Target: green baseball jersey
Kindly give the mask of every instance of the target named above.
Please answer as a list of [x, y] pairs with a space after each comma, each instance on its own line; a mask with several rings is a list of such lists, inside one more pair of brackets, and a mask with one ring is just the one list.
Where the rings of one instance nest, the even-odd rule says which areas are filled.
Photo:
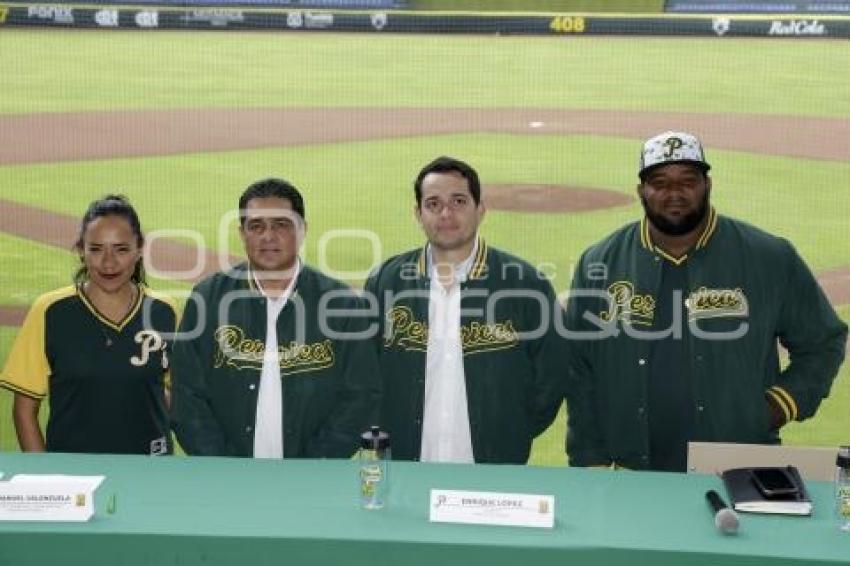
[[[285, 458], [344, 458], [353, 455], [359, 444], [359, 435], [374, 423], [379, 393], [375, 356], [370, 344], [357, 334], [368, 330], [368, 312], [363, 301], [351, 288], [302, 264], [292, 294], [278, 317], [276, 327], [283, 400], [283, 449]], [[172, 420], [177, 439], [189, 455], [253, 457], [258, 396], [266, 344], [267, 318], [266, 298], [256, 287], [247, 263], [214, 275], [195, 286], [193, 297], [186, 305], [174, 349]]]
[[33, 304], [17, 336], [4, 368], [0, 386], [36, 399], [48, 397], [50, 412], [46, 433], [47, 451], [105, 453], [163, 454], [171, 451], [165, 394], [168, 377], [168, 338], [176, 329], [176, 312], [172, 301], [141, 285], [135, 303], [122, 321], [115, 324], [104, 317], [77, 287], [69, 286], [40, 296]]
[[[711, 209], [705, 229], [694, 247], [682, 258], [672, 258], [652, 243], [647, 219], [624, 227], [584, 252], [577, 268], [567, 309], [567, 325], [572, 343], [568, 389], [568, 451], [571, 465], [620, 465], [630, 468], [649, 468], [653, 460], [649, 411], [652, 398], [653, 378], [676, 372], [686, 374], [690, 390], [679, 398], [692, 404], [693, 426], [689, 440], [746, 443], [779, 443], [778, 431], [772, 428], [768, 396], [783, 410], [787, 421], [810, 418], [827, 395], [844, 356], [848, 328], [837, 316], [812, 274], [790, 243], [743, 222], [724, 217]], [[673, 305], [680, 315], [668, 328], [658, 329], [659, 303], [674, 298], [662, 292], [665, 262], [687, 263], [680, 300]], [[671, 359], [654, 359], [652, 353], [657, 341], [676, 339], [675, 331], [686, 334], [687, 356], [678, 356], [680, 367], [654, 368], [653, 364], [671, 364]], [[780, 344], [789, 352], [789, 363], [783, 366], [777, 353]], [[673, 418], [668, 426], [684, 426]]]
[[[526, 463], [533, 439], [551, 424], [562, 402], [566, 377], [565, 343], [558, 335], [562, 314], [550, 282], [525, 260], [490, 247], [481, 239], [466, 282], [461, 283], [461, 310], [460, 333], [470, 429], [474, 459], [481, 463]], [[369, 278], [365, 289], [378, 301], [381, 332], [376, 338], [382, 382], [381, 424], [391, 435], [393, 459], [418, 460], [420, 456], [429, 334], [429, 286], [425, 247], [388, 259]]]

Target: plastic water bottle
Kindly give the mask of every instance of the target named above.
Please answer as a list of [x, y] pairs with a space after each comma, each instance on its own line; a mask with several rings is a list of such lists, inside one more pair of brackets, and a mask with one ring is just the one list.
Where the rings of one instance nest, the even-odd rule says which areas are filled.
[[850, 446], [844, 446], [839, 449], [836, 461], [835, 490], [836, 519], [839, 530], [846, 532], [850, 532]]
[[381, 430], [376, 426], [372, 426], [370, 430], [361, 435], [361, 445], [359, 456], [360, 504], [362, 508], [371, 510], [380, 509], [384, 507], [389, 486], [388, 466], [390, 459], [390, 446], [389, 435]]

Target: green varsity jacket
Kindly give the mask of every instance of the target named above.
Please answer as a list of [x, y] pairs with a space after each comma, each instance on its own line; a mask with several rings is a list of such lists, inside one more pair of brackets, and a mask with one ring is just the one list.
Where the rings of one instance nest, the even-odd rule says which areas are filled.
[[[489, 247], [479, 239], [478, 251], [466, 281], [461, 284], [461, 341], [474, 461], [494, 463], [526, 463], [532, 440], [551, 424], [562, 401], [566, 375], [564, 343], [559, 340], [554, 319], [561, 316], [556, 324], [563, 325], [562, 313], [550, 283], [524, 260]], [[416, 460], [420, 457], [428, 336], [430, 280], [425, 266], [426, 254], [424, 247], [386, 260], [367, 281], [366, 289], [378, 300], [382, 330], [376, 341], [383, 388], [381, 422], [391, 435], [393, 459]]]
[[[652, 244], [646, 219], [626, 226], [586, 251], [578, 264], [567, 306], [567, 325], [572, 345], [567, 398], [569, 419], [567, 449], [571, 466], [612, 465], [641, 469], [650, 462], [646, 406], [651, 340], [640, 332], [651, 327], [656, 303], [666, 298], [657, 296], [662, 261], [688, 261], [688, 278], [682, 324], [684, 332], [691, 332], [689, 371], [693, 377], [696, 421], [695, 441], [751, 443], [779, 443], [778, 430], [771, 429], [766, 394], [781, 407], [788, 421], [810, 418], [827, 395], [844, 356], [848, 327], [839, 319], [811, 273], [789, 242], [739, 221], [719, 216], [712, 208], [706, 228], [694, 248], [685, 257], [674, 260]], [[782, 369], [776, 342], [789, 351], [790, 363]]]
[[[284, 457], [348, 457], [356, 450], [360, 434], [377, 420], [376, 411], [379, 395], [375, 353], [368, 340], [350, 334], [367, 330], [369, 323], [363, 300], [342, 284], [303, 264], [293, 291], [277, 321], [277, 330], [283, 397], [283, 431]], [[243, 264], [225, 273], [218, 273], [198, 284], [186, 306], [172, 355], [172, 424], [179, 441], [188, 454], [252, 457], [257, 400], [265, 347], [266, 321], [266, 299], [256, 288], [247, 266]], [[321, 315], [335, 309], [325, 321], [326, 328], [322, 328]], [[327, 331], [346, 333], [347, 337], [333, 337]], [[354, 315], [341, 309], [355, 310], [360, 314]]]

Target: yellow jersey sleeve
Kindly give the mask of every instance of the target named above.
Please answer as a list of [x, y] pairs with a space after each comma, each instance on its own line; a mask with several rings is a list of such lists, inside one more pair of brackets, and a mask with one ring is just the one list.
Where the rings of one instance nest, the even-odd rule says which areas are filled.
[[34, 398], [44, 398], [48, 391], [48, 381], [51, 371], [47, 357], [45, 339], [45, 323], [47, 310], [51, 304], [74, 293], [74, 288], [70, 287], [42, 295], [35, 302], [30, 309], [16, 337], [0, 378], [0, 386]]

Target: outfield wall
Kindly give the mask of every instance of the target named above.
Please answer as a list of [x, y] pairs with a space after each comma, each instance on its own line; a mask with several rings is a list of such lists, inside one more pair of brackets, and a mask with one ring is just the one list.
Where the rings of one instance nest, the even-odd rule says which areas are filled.
[[781, 0], [707, 0], [666, 0], [663, 11], [674, 12], [703, 13], [784, 13], [807, 14], [826, 14], [830, 13], [843, 14], [850, 13], [850, 1], [844, 0], [803, 0], [794, 2]]
[[582, 35], [635, 35], [668, 36], [850, 38], [850, 16], [827, 16], [816, 18], [796, 16], [696, 16], [572, 14], [515, 14], [325, 11], [184, 7], [180, 8], [151, 6], [133, 7], [110, 5], [90, 7], [38, 3], [0, 4], [0, 25], [78, 28], [125, 29], [269, 30], [299, 32], [310, 31], [331, 31], [385, 33], [443, 33], [577, 36]]

